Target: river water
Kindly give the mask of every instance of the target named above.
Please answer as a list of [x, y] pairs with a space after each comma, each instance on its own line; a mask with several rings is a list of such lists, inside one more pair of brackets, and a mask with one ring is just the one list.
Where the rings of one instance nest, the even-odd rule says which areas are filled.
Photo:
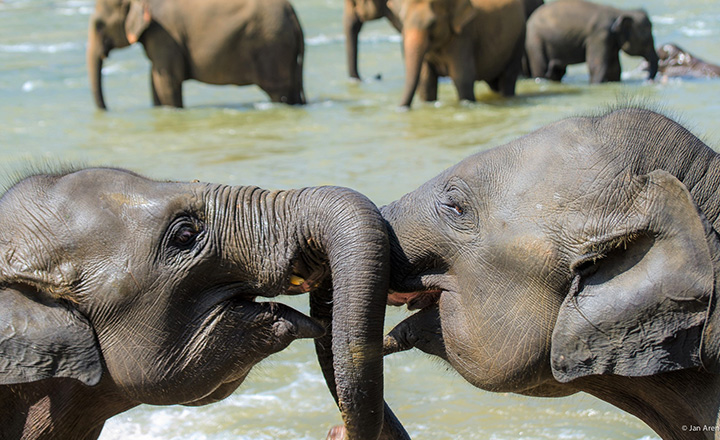
[[[61, 164], [122, 166], [156, 178], [257, 185], [269, 188], [286, 188], [330, 184], [356, 188], [380, 205], [392, 201], [450, 165], [475, 152], [506, 142], [553, 121], [620, 103], [641, 102], [677, 117], [714, 148], [720, 147], [720, 80], [673, 80], [648, 83], [636, 68], [640, 59], [623, 56], [623, 83], [588, 87], [585, 65], [571, 67], [562, 84], [520, 80], [515, 99], [502, 99], [490, 93], [484, 84], [476, 84], [477, 104], [457, 104], [454, 88], [446, 81], [440, 85], [440, 101], [433, 105], [416, 102], [411, 112], [396, 112], [403, 81], [399, 37], [386, 21], [367, 23], [361, 34], [360, 73], [371, 79], [358, 84], [346, 80], [341, 19], [342, 0], [294, 0], [306, 37], [305, 89], [310, 105], [293, 108], [268, 103], [264, 94], [254, 87], [218, 87], [189, 82], [184, 87], [186, 110], [159, 109], [150, 107], [148, 63], [140, 46], [113, 52], [104, 68], [105, 94], [110, 112], [95, 111], [88, 86], [84, 57], [88, 18], [94, 4], [87, 0], [0, 0], [0, 174], [6, 181], [28, 170]], [[637, 419], [583, 393], [563, 399], [544, 399], [489, 393], [472, 388], [440, 362], [418, 352], [396, 354], [386, 359], [386, 398], [415, 439], [653, 439], [657, 436]], [[260, 365], [234, 395], [219, 403], [199, 408], [142, 406], [108, 420], [101, 440], [209, 439], [322, 439], [330, 426], [341, 420], [321, 377], [310, 341], [298, 341]], [[656, 44], [673, 41], [710, 62], [720, 63], [720, 2], [713, 0], [604, 0], [618, 7], [646, 7], [653, 21]], [[387, 326], [397, 322], [407, 313], [396, 308], [389, 312]], [[306, 298], [293, 298], [287, 302], [307, 311]]]

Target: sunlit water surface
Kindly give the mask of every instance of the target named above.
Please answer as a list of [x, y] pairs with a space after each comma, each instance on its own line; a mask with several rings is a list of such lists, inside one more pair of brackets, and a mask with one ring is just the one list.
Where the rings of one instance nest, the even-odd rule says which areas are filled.
[[[477, 104], [457, 103], [452, 84], [442, 82], [437, 105], [416, 103], [412, 112], [396, 112], [403, 80], [399, 37], [385, 21], [366, 24], [361, 35], [361, 74], [373, 79], [359, 84], [346, 81], [341, 20], [342, 0], [294, 0], [307, 39], [305, 82], [310, 105], [294, 108], [270, 104], [259, 89], [209, 86], [188, 82], [184, 88], [186, 110], [157, 109], [150, 106], [148, 63], [140, 46], [113, 52], [104, 69], [105, 98], [111, 110], [105, 113], [94, 110], [85, 71], [87, 21], [94, 4], [87, 0], [0, 0], [0, 170], [7, 181], [25, 170], [59, 164], [110, 165], [128, 168], [158, 178], [258, 185], [269, 188], [287, 188], [328, 184], [348, 186], [365, 193], [379, 205], [392, 201], [450, 165], [475, 152], [499, 145], [560, 118], [587, 113], [620, 102], [643, 102], [676, 116], [715, 149], [719, 144], [720, 80], [671, 81], [647, 83], [642, 72], [633, 71], [640, 61], [623, 55], [624, 83], [589, 87], [585, 66], [572, 67], [562, 84], [520, 80], [516, 99], [502, 99], [490, 93], [484, 84], [476, 84]], [[472, 388], [446, 366], [418, 352], [394, 355], [386, 360], [386, 398], [415, 439], [649, 439], [657, 437], [641, 421], [583, 393], [563, 399], [545, 399], [488, 393]], [[101, 436], [102, 440], [209, 439], [322, 439], [330, 426], [341, 422], [338, 413], [324, 384], [309, 341], [299, 341], [260, 365], [234, 395], [219, 403], [199, 408], [141, 406], [109, 420]], [[611, 1], [615, 6], [646, 7], [653, 21], [656, 43], [673, 41], [703, 58], [720, 64], [720, 1], [706, 0]], [[391, 310], [387, 323], [389, 327], [405, 316], [405, 311]], [[289, 303], [306, 311], [306, 298], [294, 298]]]

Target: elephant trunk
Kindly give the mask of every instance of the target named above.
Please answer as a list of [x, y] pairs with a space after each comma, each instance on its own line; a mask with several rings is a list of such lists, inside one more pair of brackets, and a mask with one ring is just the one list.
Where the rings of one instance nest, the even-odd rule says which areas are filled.
[[658, 71], [659, 58], [657, 53], [654, 48], [651, 46], [648, 53], [645, 57], [649, 64], [648, 69], [648, 79], [650, 80], [654, 79]]
[[316, 340], [316, 351], [327, 383], [340, 409], [350, 439], [376, 439], [380, 434], [384, 417], [382, 348], [383, 326], [389, 275], [389, 246], [384, 222], [374, 204], [358, 193], [346, 189], [326, 187], [312, 190], [306, 196], [309, 200], [302, 204], [316, 207], [314, 219], [303, 236], [315, 237], [327, 257], [332, 279], [332, 294], [326, 289], [320, 289], [311, 299], [311, 314], [321, 319], [329, 317], [328, 334]]
[[[375, 205], [362, 195], [346, 188], [323, 187], [271, 192], [252, 187], [230, 189], [235, 194], [238, 218], [234, 219], [237, 248], [248, 255], [238, 255], [241, 268], [251, 267], [252, 278], [260, 281], [262, 291], [269, 296], [285, 293], [291, 284], [302, 283], [303, 291], [311, 291], [311, 316], [320, 321], [328, 331], [316, 341], [316, 350], [327, 384], [340, 409], [350, 439], [378, 439], [384, 419], [382, 339], [389, 273], [389, 245], [384, 221]], [[318, 267], [329, 268], [330, 277], [317, 276]], [[307, 282], [297, 281], [298, 274]]]
[[102, 77], [103, 58], [105, 57], [102, 39], [102, 35], [94, 24], [94, 20], [91, 19], [91, 23], [89, 27], [88, 44], [86, 55], [89, 82], [97, 108], [107, 110], [104, 100], [102, 90]]
[[405, 26], [403, 29], [403, 44], [405, 63], [405, 84], [403, 96], [400, 107], [410, 107], [415, 92], [418, 85], [424, 57], [429, 45], [429, 32], [425, 29]]

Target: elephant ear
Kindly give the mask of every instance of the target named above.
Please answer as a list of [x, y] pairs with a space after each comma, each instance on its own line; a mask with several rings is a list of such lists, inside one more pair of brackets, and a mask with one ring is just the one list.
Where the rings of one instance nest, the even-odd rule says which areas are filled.
[[125, 30], [127, 39], [130, 44], [133, 44], [138, 41], [141, 36], [150, 24], [152, 17], [149, 7], [146, 1], [135, 0], [131, 0], [129, 10], [125, 22]]
[[708, 241], [715, 233], [695, 204], [689, 192], [681, 182], [665, 171], [655, 171], [647, 175], [637, 177], [614, 194], [601, 229], [609, 233], [600, 237], [591, 237], [584, 256], [570, 266], [575, 274], [569, 293], [561, 305], [552, 337], [551, 366], [556, 380], [563, 382], [590, 375], [610, 374], [635, 377], [701, 366], [701, 339], [715, 285], [714, 263], [717, 259], [717, 244]]
[[617, 36], [620, 44], [621, 45], [630, 38], [630, 36], [634, 22], [633, 18], [627, 14], [620, 14], [615, 20], [611, 26], [611, 33]]
[[90, 386], [98, 384], [102, 374], [102, 365], [100, 353], [93, 331], [86, 319], [76, 312], [53, 300], [44, 299], [36, 292], [24, 292], [10, 288], [0, 289], [0, 385], [18, 384], [56, 377], [74, 378]]
[[478, 14], [478, 9], [473, 6], [470, 0], [455, 0], [452, 12], [452, 29], [456, 34], [460, 34], [465, 26]]

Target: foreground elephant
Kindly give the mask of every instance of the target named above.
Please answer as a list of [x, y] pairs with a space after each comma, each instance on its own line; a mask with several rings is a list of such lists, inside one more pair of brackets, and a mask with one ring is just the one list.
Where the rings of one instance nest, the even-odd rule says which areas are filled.
[[530, 76], [559, 81], [565, 74], [568, 65], [586, 62], [590, 73], [590, 83], [620, 81], [621, 71], [619, 52], [621, 50], [630, 55], [644, 57], [649, 64], [648, 79], [653, 79], [657, 73], [658, 57], [655, 51], [651, 23], [645, 10], [624, 10], [581, 0], [559, 0], [544, 5], [537, 9], [528, 20], [525, 48], [527, 56]]
[[585, 391], [639, 417], [665, 439], [713, 437], [712, 431], [691, 432], [691, 427], [718, 427], [720, 408], [720, 313], [716, 305], [720, 278], [720, 156], [680, 125], [652, 111], [625, 108], [599, 117], [575, 118], [552, 124], [503, 146], [471, 156], [381, 210], [390, 227], [392, 275], [389, 303], [421, 310], [394, 328], [384, 341], [387, 353], [415, 347], [443, 358], [470, 383], [485, 390], [551, 397]]
[[89, 80], [97, 108], [106, 109], [102, 91], [101, 76], [103, 61], [112, 49], [125, 47], [140, 40], [151, 63], [151, 86], [154, 105], [182, 107], [182, 82], [191, 79], [211, 84], [257, 85], [268, 94], [272, 101], [293, 104], [305, 104], [302, 74], [304, 50], [303, 33], [296, 14], [287, 0], [211, 0], [200, 2], [189, 0], [172, 1], [164, 0], [97, 0], [94, 14], [90, 17], [87, 57]]
[[345, 37], [346, 54], [348, 70], [348, 74], [350, 78], [360, 80], [358, 69], [358, 36], [364, 22], [379, 19], [384, 17], [388, 19], [393, 26], [399, 31], [401, 31], [401, 23], [388, 7], [387, 0], [345, 0], [344, 4], [343, 21]]
[[[238, 387], [255, 364], [299, 338], [316, 338], [318, 356], [330, 388], [339, 403], [351, 438], [376, 439], [383, 415], [382, 333], [387, 280], [388, 243], [384, 223], [376, 207], [364, 197], [346, 188], [324, 187], [271, 192], [254, 187], [234, 187], [201, 183], [157, 182], [117, 169], [86, 169], [66, 174], [39, 175], [22, 180], [0, 198], [0, 412], [2, 439], [97, 439], [106, 419], [142, 403], [200, 405], [224, 399]], [[253, 301], [257, 298], [311, 292], [311, 319], [283, 304]]]
[[525, 29], [525, 10], [523, 0], [390, 0], [388, 4], [395, 15], [401, 20], [405, 66], [405, 86], [400, 106], [410, 107], [415, 91], [419, 88], [420, 97], [425, 101], [437, 100], [438, 77], [449, 76], [455, 85], [460, 100], [475, 101], [474, 81], [486, 81], [491, 89], [505, 96], [512, 96], [515, 92], [515, 83], [521, 68]]

